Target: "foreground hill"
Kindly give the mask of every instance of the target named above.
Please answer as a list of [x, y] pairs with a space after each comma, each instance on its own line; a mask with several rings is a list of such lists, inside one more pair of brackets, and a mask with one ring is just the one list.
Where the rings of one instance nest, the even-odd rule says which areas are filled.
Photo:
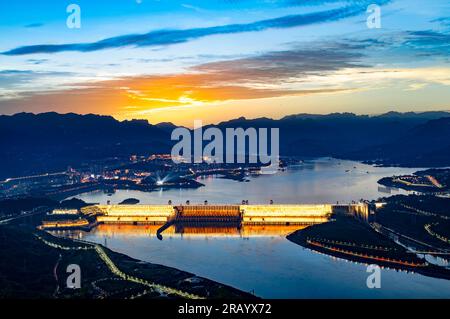
[[[146, 299], [173, 299], [183, 297], [195, 297], [215, 299], [225, 298], [230, 299], [257, 299], [253, 295], [202, 277], [173, 268], [141, 261], [110, 250], [106, 247], [53, 236], [48, 233], [37, 230], [27, 225], [0, 225], [0, 235], [3, 239], [0, 243], [0, 255], [9, 257], [0, 259], [0, 298], [19, 299], [119, 299], [131, 298]], [[81, 289], [67, 289], [68, 267], [71, 263], [79, 265], [81, 270]]]

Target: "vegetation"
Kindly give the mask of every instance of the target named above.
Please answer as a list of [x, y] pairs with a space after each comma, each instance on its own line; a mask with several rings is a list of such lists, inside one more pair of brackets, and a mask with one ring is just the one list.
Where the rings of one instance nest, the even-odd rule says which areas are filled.
[[[253, 298], [253, 296], [235, 289], [173, 268], [142, 262], [112, 251], [103, 247], [98, 251], [95, 245], [52, 236], [47, 233], [25, 225], [15, 226], [5, 225], [0, 227], [0, 255], [5, 258], [0, 258], [0, 298], [139, 298], [170, 298], [176, 296], [163, 294], [137, 281], [125, 280], [112, 271], [109, 265], [101, 255], [99, 251], [104, 252], [126, 276], [137, 278], [171, 288], [175, 291], [184, 291], [188, 293], [211, 298]], [[69, 264], [78, 264], [81, 269], [81, 289], [67, 289], [66, 281], [68, 274], [66, 270]]]
[[413, 173], [416, 175], [423, 176], [428, 175], [432, 176], [437, 179], [444, 189], [450, 189], [450, 169], [426, 169], [428, 170], [424, 170]]
[[402, 262], [420, 265], [425, 262], [418, 258], [413, 254], [407, 253], [406, 249], [380, 234], [376, 232], [367, 224], [358, 221], [352, 217], [342, 216], [337, 216], [336, 220], [326, 223], [312, 226], [296, 232], [288, 236], [289, 240], [315, 250], [338, 256], [344, 258], [362, 262], [369, 262], [401, 267]]
[[47, 298], [51, 297], [55, 289], [56, 285], [53, 275], [53, 267], [58, 259], [59, 253], [57, 250], [49, 249], [32, 235], [30, 231], [24, 231], [14, 227], [4, 226], [0, 226], [0, 257], [0, 298]]
[[56, 201], [46, 198], [42, 198], [28, 197], [26, 198], [12, 199], [8, 199], [0, 200], [0, 217], [5, 216], [17, 215], [25, 211], [30, 211], [35, 208], [44, 206], [49, 207], [56, 207], [59, 203]]
[[[265, 118], [251, 119], [240, 118], [220, 123], [216, 126], [223, 131], [228, 127], [280, 128], [280, 151], [282, 155], [309, 156], [330, 156], [358, 160], [372, 160], [379, 159], [379, 163], [416, 167], [450, 166], [449, 112], [401, 113], [389, 112], [378, 116], [357, 115], [349, 113], [337, 113], [325, 115], [303, 114], [291, 115], [278, 120]], [[150, 124], [146, 121], [138, 120], [120, 122], [109, 116], [45, 113], [40, 114], [21, 113], [10, 116], [0, 116], [0, 134], [8, 137], [0, 141], [0, 154], [3, 164], [0, 168], [0, 179], [66, 170], [68, 166], [79, 167], [93, 161], [104, 161], [109, 158], [128, 159], [131, 154], [148, 155], [148, 149], [155, 153], [169, 153], [171, 148], [170, 131], [174, 125], [156, 126]], [[122, 160], [117, 160], [114, 165], [121, 164]]]
[[450, 206], [450, 199], [427, 196], [418, 196], [414, 195], [406, 196], [400, 195], [382, 199], [388, 203], [376, 212], [376, 222], [372, 225], [357, 220], [348, 216], [336, 216], [336, 219], [324, 224], [314, 225], [298, 231], [288, 236], [288, 239], [307, 248], [338, 257], [362, 263], [373, 263], [399, 269], [411, 270], [429, 276], [450, 279], [450, 273], [448, 269], [427, 263], [424, 259], [418, 257], [415, 253], [407, 251], [404, 247], [399, 245], [388, 237], [374, 230], [380, 225], [394, 231], [398, 236], [411, 239], [423, 249], [437, 252], [450, 251], [449, 233], [450, 229], [450, 214], [448, 210]]
[[416, 172], [411, 175], [402, 176], [403, 179], [419, 179], [426, 180], [431, 176], [437, 184], [431, 184], [431, 181], [427, 181], [427, 186], [415, 184], [411, 184], [403, 183], [397, 180], [397, 176], [381, 178], [378, 182], [379, 184], [390, 187], [395, 187], [413, 191], [416, 191], [424, 193], [439, 193], [448, 192], [450, 189], [450, 169], [429, 169]]
[[68, 209], [80, 209], [87, 206], [92, 205], [88, 203], [87, 203], [80, 199], [76, 198], [72, 198], [72, 199], [60, 201], [62, 202], [59, 204], [59, 208]]
[[427, 230], [427, 225], [433, 225], [432, 229], [437, 233], [448, 238], [448, 227], [450, 220], [450, 199], [433, 196], [423, 195], [411, 195], [409, 196], [399, 195], [384, 199], [388, 204], [378, 211], [376, 217], [376, 221], [382, 225], [407, 236], [415, 239], [437, 249], [450, 249], [450, 244], [445, 242], [434, 236]]

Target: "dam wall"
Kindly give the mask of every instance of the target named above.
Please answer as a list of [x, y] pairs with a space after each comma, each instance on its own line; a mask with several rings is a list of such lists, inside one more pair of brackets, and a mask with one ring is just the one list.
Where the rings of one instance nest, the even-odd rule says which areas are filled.
[[242, 223], [254, 225], [263, 224], [281, 225], [298, 224], [304, 225], [305, 224], [325, 223], [329, 218], [332, 212], [332, 205], [326, 204], [295, 204], [277, 205], [271, 204], [273, 205], [241, 205], [240, 207], [242, 214]]
[[205, 222], [216, 223], [231, 223], [255, 225], [279, 225], [300, 224], [304, 225], [327, 222], [332, 212], [332, 205], [326, 204], [320, 204], [314, 205], [304, 204], [272, 205], [181, 205], [177, 206], [165, 205], [97, 205], [86, 207], [82, 209], [83, 214], [96, 217], [98, 223], [165, 224], [166, 222], [199, 223]]
[[88, 220], [87, 220], [83, 218], [82, 219], [74, 220], [67, 220], [47, 221], [43, 221], [39, 228], [42, 229], [46, 229], [50, 230], [55, 229], [74, 229], [85, 228], [89, 228], [90, 224]]
[[97, 221], [103, 223], [125, 223], [159, 224], [163, 224], [175, 217], [175, 208], [170, 205], [96, 205], [83, 208], [81, 212], [90, 214], [95, 213]]
[[357, 203], [345, 205], [333, 205], [333, 213], [337, 215], [344, 215], [351, 216], [357, 219], [361, 220], [365, 222], [369, 222], [371, 218], [371, 210], [369, 204], [364, 202], [359, 202], [361, 203]]
[[239, 205], [181, 205], [176, 207], [175, 206], [176, 214], [175, 220], [178, 222], [193, 223], [205, 222], [210, 223], [232, 223], [236, 224], [241, 222], [241, 210]]
[[359, 204], [355, 204], [349, 205], [349, 211], [355, 218], [368, 222], [370, 217], [370, 212], [369, 205], [368, 205], [364, 203], [357, 203]]

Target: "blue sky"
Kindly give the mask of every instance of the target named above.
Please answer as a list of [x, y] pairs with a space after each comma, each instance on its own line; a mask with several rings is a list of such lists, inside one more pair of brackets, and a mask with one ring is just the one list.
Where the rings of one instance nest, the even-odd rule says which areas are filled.
[[[448, 110], [450, 98], [450, 5], [449, 1], [383, 0], [249, 0], [171, 1], [167, 0], [69, 1], [46, 0], [26, 3], [0, 2], [0, 114], [11, 114], [24, 111], [37, 113], [48, 111], [110, 114], [119, 119], [145, 118], [152, 122], [169, 121], [187, 125], [196, 118], [211, 123], [239, 116], [254, 117], [279, 117], [294, 113], [353, 112], [363, 114], [377, 114], [391, 110], [404, 111]], [[66, 7], [73, 2], [81, 7], [81, 29], [68, 29]], [[366, 24], [368, 4], [377, 3], [381, 9], [381, 29], [369, 29]]]

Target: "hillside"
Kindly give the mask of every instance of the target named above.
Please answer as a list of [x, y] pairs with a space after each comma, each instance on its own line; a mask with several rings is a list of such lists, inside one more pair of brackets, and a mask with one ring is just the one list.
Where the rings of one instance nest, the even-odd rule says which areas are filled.
[[[224, 130], [228, 127], [280, 128], [280, 155], [313, 156], [330, 156], [358, 160], [376, 161], [382, 164], [409, 166], [450, 166], [450, 113], [441, 112], [407, 113], [390, 112], [377, 116], [357, 115], [350, 113], [337, 113], [325, 115], [305, 114], [290, 115], [278, 120], [266, 118], [252, 119], [241, 118], [219, 123], [218, 127]], [[152, 125], [143, 120], [118, 121], [111, 116], [46, 113], [39, 114], [21, 113], [12, 116], [0, 115], [0, 155], [2, 159], [0, 170], [0, 179], [19, 176], [64, 170], [69, 166], [77, 167], [82, 164], [110, 158], [126, 157], [132, 154], [144, 155], [171, 151], [170, 131], [176, 126], [170, 123]]]
[[0, 116], [0, 154], [3, 164], [0, 168], [0, 178], [33, 174], [50, 171], [64, 170], [69, 166], [77, 166], [86, 161], [133, 154], [147, 154], [165, 151], [169, 150], [170, 134], [150, 124], [146, 121], [126, 121], [120, 122], [108, 116], [47, 113], [38, 114], [20, 113], [12, 116]]

